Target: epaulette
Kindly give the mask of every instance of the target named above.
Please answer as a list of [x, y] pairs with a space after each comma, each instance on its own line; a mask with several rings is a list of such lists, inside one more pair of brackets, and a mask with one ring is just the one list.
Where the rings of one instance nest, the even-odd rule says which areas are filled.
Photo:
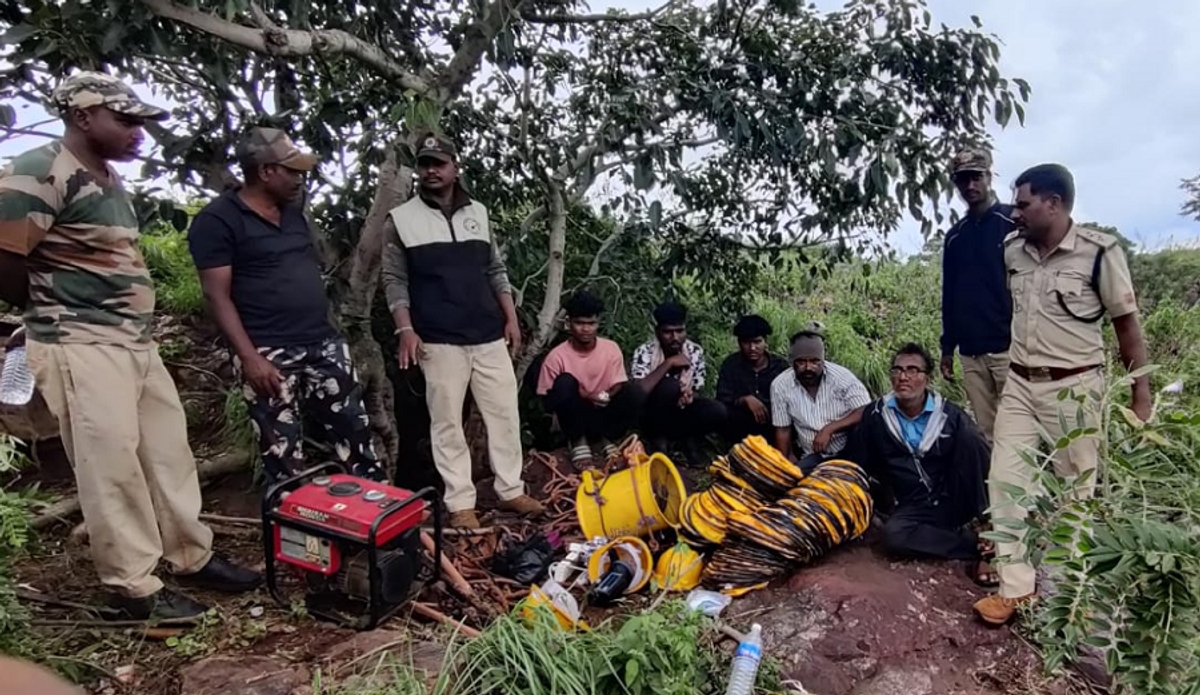
[[1119, 242], [1115, 236], [1086, 227], [1078, 226], [1076, 228], [1077, 236], [1106, 249], [1116, 246]]
[[1003, 244], [1006, 246], [1021, 238], [1019, 231], [1015, 230], [1008, 233], [1003, 240]]

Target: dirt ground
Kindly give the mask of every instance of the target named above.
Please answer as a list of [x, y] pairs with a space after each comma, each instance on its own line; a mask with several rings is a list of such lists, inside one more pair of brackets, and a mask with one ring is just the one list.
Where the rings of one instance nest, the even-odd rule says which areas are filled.
[[[993, 695], [1027, 693], [1065, 694], [1084, 691], [1043, 678], [1036, 654], [1009, 630], [989, 630], [970, 618], [970, 604], [983, 593], [971, 583], [957, 563], [893, 563], [876, 554], [870, 534], [769, 588], [735, 600], [721, 618], [736, 629], [746, 630], [753, 621], [764, 625], [766, 652], [779, 661], [786, 675], [818, 695], [929, 694]], [[282, 607], [261, 591], [246, 596], [196, 595], [217, 608], [202, 626], [187, 632], [115, 630], [102, 625], [84, 611], [60, 606], [34, 605], [38, 635], [50, 652], [65, 658], [55, 665], [72, 673], [94, 693], [146, 693], [152, 695], [305, 695], [313, 692], [314, 682], [330, 683], [376, 667], [384, 651], [425, 671], [437, 672], [449, 629], [424, 622], [404, 610], [379, 630], [358, 633], [307, 617], [297, 604]], [[85, 547], [69, 539], [65, 526], [49, 534], [17, 571], [20, 585], [67, 602], [94, 605], [101, 600]], [[247, 473], [214, 481], [205, 488], [205, 511], [231, 517], [258, 517], [259, 492]], [[217, 524], [219, 552], [250, 566], [263, 566], [257, 527]], [[421, 598], [480, 627], [486, 623], [488, 610], [469, 607], [446, 590], [433, 587]], [[553, 477], [533, 465], [529, 470], [538, 491]]]

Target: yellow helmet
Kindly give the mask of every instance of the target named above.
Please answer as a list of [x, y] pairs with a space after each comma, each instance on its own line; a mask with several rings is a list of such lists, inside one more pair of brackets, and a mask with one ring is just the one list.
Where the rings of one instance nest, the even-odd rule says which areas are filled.
[[656, 564], [655, 579], [660, 589], [675, 591], [688, 591], [699, 585], [703, 566], [703, 557], [684, 542], [680, 542], [663, 553]]

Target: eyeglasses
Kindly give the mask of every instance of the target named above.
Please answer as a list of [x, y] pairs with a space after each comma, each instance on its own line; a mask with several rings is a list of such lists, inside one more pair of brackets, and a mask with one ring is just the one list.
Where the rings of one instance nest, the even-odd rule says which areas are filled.
[[890, 373], [893, 378], [903, 375], [910, 378], [914, 378], [920, 375], [929, 373], [925, 370], [914, 366], [908, 367], [893, 367], [890, 369]]

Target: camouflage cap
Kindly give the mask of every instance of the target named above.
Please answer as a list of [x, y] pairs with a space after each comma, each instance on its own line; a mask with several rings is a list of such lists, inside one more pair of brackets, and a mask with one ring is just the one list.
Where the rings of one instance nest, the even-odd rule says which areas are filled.
[[417, 160], [428, 157], [447, 162], [456, 160], [457, 151], [453, 142], [443, 136], [430, 132], [419, 140], [416, 156]]
[[301, 151], [286, 133], [279, 129], [262, 127], [251, 128], [237, 145], [236, 154], [240, 161], [250, 160], [258, 164], [278, 164], [294, 170], [303, 171], [310, 171], [316, 167], [318, 160], [315, 155]]
[[970, 148], [959, 151], [953, 158], [951, 162], [951, 175], [963, 172], [990, 172], [993, 164], [991, 155], [987, 150], [976, 148]]
[[115, 77], [104, 73], [85, 71], [66, 78], [53, 92], [52, 99], [57, 108], [65, 115], [69, 110], [75, 108], [84, 109], [100, 106], [105, 107], [117, 113], [149, 120], [161, 120], [168, 117], [168, 111], [142, 101], [128, 84]]

